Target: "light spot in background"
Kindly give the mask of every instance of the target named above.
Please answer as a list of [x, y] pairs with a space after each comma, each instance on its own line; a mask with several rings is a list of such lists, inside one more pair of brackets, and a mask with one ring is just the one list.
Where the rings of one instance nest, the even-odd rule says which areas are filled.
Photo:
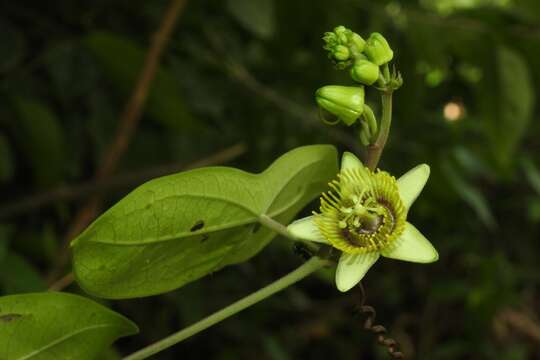
[[450, 122], [454, 122], [460, 120], [464, 117], [465, 113], [465, 109], [462, 103], [457, 101], [451, 101], [447, 103], [446, 103], [443, 109], [443, 114], [446, 121]]

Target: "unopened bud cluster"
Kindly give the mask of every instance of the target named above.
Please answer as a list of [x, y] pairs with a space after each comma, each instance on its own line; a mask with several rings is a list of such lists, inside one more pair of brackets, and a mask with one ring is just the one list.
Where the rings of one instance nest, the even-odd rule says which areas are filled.
[[393, 57], [393, 52], [385, 38], [379, 33], [372, 33], [366, 41], [358, 34], [343, 26], [338, 26], [331, 32], [326, 32], [323, 38], [325, 44], [323, 48], [328, 51], [328, 57], [334, 61], [338, 69], [345, 69], [351, 66], [351, 76], [355, 81], [365, 85], [371, 85], [379, 79], [379, 67], [391, 61]]
[[338, 26], [331, 32], [326, 32], [323, 38], [324, 42], [323, 48], [328, 51], [328, 55], [338, 69], [342, 70], [350, 68], [350, 75], [352, 80], [361, 85], [351, 86], [339, 86], [335, 85], [325, 86], [317, 90], [315, 97], [319, 107], [332, 114], [337, 118], [337, 122], [341, 121], [348, 126], [355, 124], [359, 118], [362, 126], [361, 135], [362, 142], [368, 145], [377, 136], [377, 125], [373, 113], [364, 102], [364, 87], [373, 85], [381, 91], [392, 92], [402, 85], [401, 75], [395, 71], [391, 73], [387, 64], [393, 59], [393, 51], [384, 37], [379, 33], [373, 32], [366, 41], [358, 34], [343, 26]]
[[353, 60], [360, 55], [364, 50], [366, 42], [361, 36], [342, 26], [339, 26], [335, 28], [333, 32], [326, 32], [323, 38], [325, 44], [323, 48], [329, 52], [328, 55], [330, 59], [334, 60], [338, 68], [343, 69], [351, 65]]

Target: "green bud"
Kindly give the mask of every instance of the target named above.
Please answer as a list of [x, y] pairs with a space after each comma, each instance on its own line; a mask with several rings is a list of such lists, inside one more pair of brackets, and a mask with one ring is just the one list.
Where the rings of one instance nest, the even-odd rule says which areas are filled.
[[343, 26], [339, 26], [334, 29], [334, 33], [336, 34], [338, 39], [341, 44], [346, 44], [348, 41], [348, 36], [350, 32], [352, 31]]
[[362, 114], [364, 107], [364, 86], [356, 87], [330, 85], [318, 89], [315, 95], [318, 105], [322, 108], [336, 116], [340, 120], [350, 127]]
[[339, 61], [344, 61], [349, 59], [350, 54], [349, 50], [346, 46], [340, 45], [339, 45], [335, 47], [333, 53], [334, 58]]
[[339, 26], [334, 28], [333, 32], [326, 32], [323, 37], [324, 44], [323, 48], [328, 51], [329, 58], [333, 60], [338, 69], [344, 69], [349, 67], [354, 59], [360, 57], [365, 46], [364, 38], [343, 26]]
[[332, 32], [326, 32], [322, 38], [325, 43], [326, 44], [322, 47], [325, 49], [331, 51], [335, 46], [339, 45], [339, 42], [336, 35]]
[[364, 50], [364, 52], [370, 61], [380, 66], [392, 60], [393, 56], [393, 52], [385, 38], [379, 33], [376, 32], [371, 34], [366, 43]]
[[351, 70], [350, 74], [353, 80], [360, 83], [367, 85], [371, 85], [376, 82], [379, 77], [379, 67], [375, 64], [368, 60], [362, 59], [358, 59], [355, 63]]
[[365, 48], [366, 41], [359, 35], [358, 34], [353, 32], [350, 36], [349, 39], [349, 44], [352, 49], [353, 54], [359, 54], [363, 52]]

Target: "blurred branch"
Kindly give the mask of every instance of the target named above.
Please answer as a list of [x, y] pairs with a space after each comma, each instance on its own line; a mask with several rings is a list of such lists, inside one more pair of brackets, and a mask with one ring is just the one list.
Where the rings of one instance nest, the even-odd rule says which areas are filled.
[[501, 337], [505, 337], [509, 334], [513, 334], [517, 333], [525, 336], [538, 343], [540, 343], [540, 325], [536, 322], [528, 315], [522, 312], [510, 309], [505, 309], [496, 316], [494, 321], [495, 327]]
[[[102, 165], [96, 172], [96, 180], [103, 180], [113, 173], [119, 161], [126, 151], [138, 124], [144, 106], [146, 102], [150, 86], [155, 76], [165, 46], [168, 42], [177, 20], [185, 5], [186, 0], [171, 0], [157, 31], [153, 36], [151, 44], [146, 56], [144, 65], [130, 98], [120, 118], [119, 125], [114, 139], [109, 145], [104, 155]], [[95, 217], [99, 210], [102, 200], [100, 196], [96, 195], [87, 202], [76, 215], [66, 234], [56, 265], [49, 274], [49, 281], [56, 278], [62, 271], [68, 260], [68, 245], [71, 239], [77, 236]]]
[[70, 285], [75, 280], [73, 272], [70, 272], [49, 286], [48, 291], [61, 291]]
[[153, 167], [137, 171], [111, 176], [105, 179], [97, 179], [77, 185], [69, 186], [63, 186], [48, 192], [27, 197], [13, 202], [0, 207], [0, 219], [6, 218], [19, 215], [28, 212], [62, 201], [68, 201], [86, 197], [97, 194], [101, 195], [109, 191], [121, 188], [129, 187], [140, 184], [154, 178], [194, 168], [218, 164], [225, 163], [245, 153], [247, 148], [244, 143], [239, 143], [230, 147], [221, 150], [214, 154], [187, 165], [183, 162], [177, 162]]
[[[214, 154], [186, 165], [181, 166], [178, 164], [174, 164], [157, 167], [132, 174], [127, 174], [111, 178], [106, 184], [100, 184], [103, 186], [102, 191], [107, 190], [119, 185], [124, 185], [128, 182], [131, 184], [142, 182], [149, 179], [164, 175], [196, 168], [221, 164], [229, 161], [245, 153], [247, 150], [246, 144], [240, 143], [224, 149]], [[74, 279], [72, 272], [68, 274], [51, 284], [49, 288], [50, 291], [60, 291], [71, 284]]]
[[319, 122], [315, 121], [318, 117], [316, 109], [305, 107], [287, 98], [282, 96], [277, 92], [261, 83], [243, 66], [236, 62], [228, 62], [227, 67], [229, 75], [252, 92], [275, 106], [279, 109], [298, 119], [311, 128], [318, 128], [322, 130], [331, 138], [337, 142], [351, 149], [358, 154], [364, 152], [359, 145], [359, 140], [353, 136], [342, 131], [326, 126]]
[[153, 36], [152, 43], [145, 60], [144, 66], [137, 83], [120, 119], [120, 123], [114, 140], [109, 146], [105, 153], [103, 165], [97, 172], [97, 177], [102, 178], [111, 174], [126, 151], [139, 120], [144, 106], [146, 102], [149, 90], [159, 64], [160, 59], [166, 44], [168, 42], [177, 19], [187, 0], [172, 0], [166, 12], [159, 29]]
[[[493, 32], [494, 28], [485, 22], [469, 17], [451, 15], [449, 16], [443, 16], [436, 13], [423, 10], [416, 9], [411, 6], [404, 6], [399, 8], [399, 13], [403, 14], [408, 20], [444, 27], [458, 28], [469, 31], [482, 32], [487, 34]], [[513, 25], [497, 29], [506, 31], [510, 34], [524, 38], [533, 38], [540, 39], [540, 27], [534, 27], [522, 25]], [[362, 8], [372, 12], [376, 13], [380, 16], [392, 18], [396, 15], [385, 5], [371, 1], [364, 1], [360, 3], [355, 3], [358, 8]]]
[[307, 107], [279, 94], [279, 93], [270, 87], [262, 83], [242, 64], [230, 56], [225, 49], [221, 40], [216, 32], [206, 29], [206, 35], [212, 47], [214, 54], [208, 56], [200, 55], [198, 50], [192, 51], [193, 54], [197, 54], [200, 60], [214, 66], [220, 70], [225, 70], [226, 74], [258, 97], [265, 100], [284, 112], [299, 120], [306, 126], [310, 128], [316, 128], [321, 130], [336, 142], [347, 147], [357, 154], [361, 154], [365, 151], [360, 147], [358, 139], [350, 134], [340, 130], [326, 126], [317, 120], [318, 116], [316, 108], [312, 107]]

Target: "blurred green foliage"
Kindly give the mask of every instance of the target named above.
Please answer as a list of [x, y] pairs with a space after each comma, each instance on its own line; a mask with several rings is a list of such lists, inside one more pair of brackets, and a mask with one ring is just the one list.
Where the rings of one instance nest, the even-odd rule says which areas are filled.
[[[533, 331], [540, 315], [540, 233], [540, 128], [535, 102], [540, 89], [540, 3], [536, 0], [381, 0], [335, 1], [232, 0], [189, 2], [168, 45], [139, 126], [116, 173], [123, 174], [169, 163], [190, 163], [236, 143], [245, 143], [250, 151], [228, 164], [250, 171], [261, 171], [280, 154], [299, 145], [336, 142], [341, 150], [348, 149], [350, 134], [321, 126], [314, 112], [313, 91], [322, 85], [351, 81], [331, 66], [322, 47], [322, 34], [340, 23], [366, 36], [374, 30], [383, 33], [394, 49], [395, 61], [404, 78], [404, 86], [395, 93], [393, 129], [380, 166], [398, 175], [422, 161], [432, 165], [431, 178], [409, 217], [439, 249], [440, 261], [429, 267], [383, 260], [364, 280], [369, 302], [378, 308], [378, 321], [386, 326], [412, 359], [531, 359], [540, 357], [540, 343]], [[3, 2], [0, 6], [0, 187], [2, 192], [0, 238], [0, 289], [3, 295], [44, 289], [47, 273], [56, 265], [63, 237], [82, 201], [58, 201], [20, 211], [5, 211], [6, 207], [33, 196], [90, 180], [116, 130], [117, 122], [135, 82], [149, 43], [167, 5], [167, 1], [53, 1], [47, 2]], [[322, 273], [159, 355], [159, 359], [360, 359], [387, 359], [387, 355], [361, 327], [361, 319], [353, 310], [361, 295], [335, 291], [330, 274]], [[174, 292], [155, 297], [107, 303], [139, 325], [142, 334], [119, 341], [117, 351], [126, 354], [167, 335], [286, 273], [301, 262], [289, 243], [278, 239], [250, 262], [230, 267]], [[123, 189], [104, 195], [108, 207], [132, 189], [127, 182]], [[518, 311], [529, 323], [503, 316], [508, 308]], [[378, 99], [367, 97], [368, 103], [378, 112]], [[74, 284], [68, 291], [81, 292]]]

